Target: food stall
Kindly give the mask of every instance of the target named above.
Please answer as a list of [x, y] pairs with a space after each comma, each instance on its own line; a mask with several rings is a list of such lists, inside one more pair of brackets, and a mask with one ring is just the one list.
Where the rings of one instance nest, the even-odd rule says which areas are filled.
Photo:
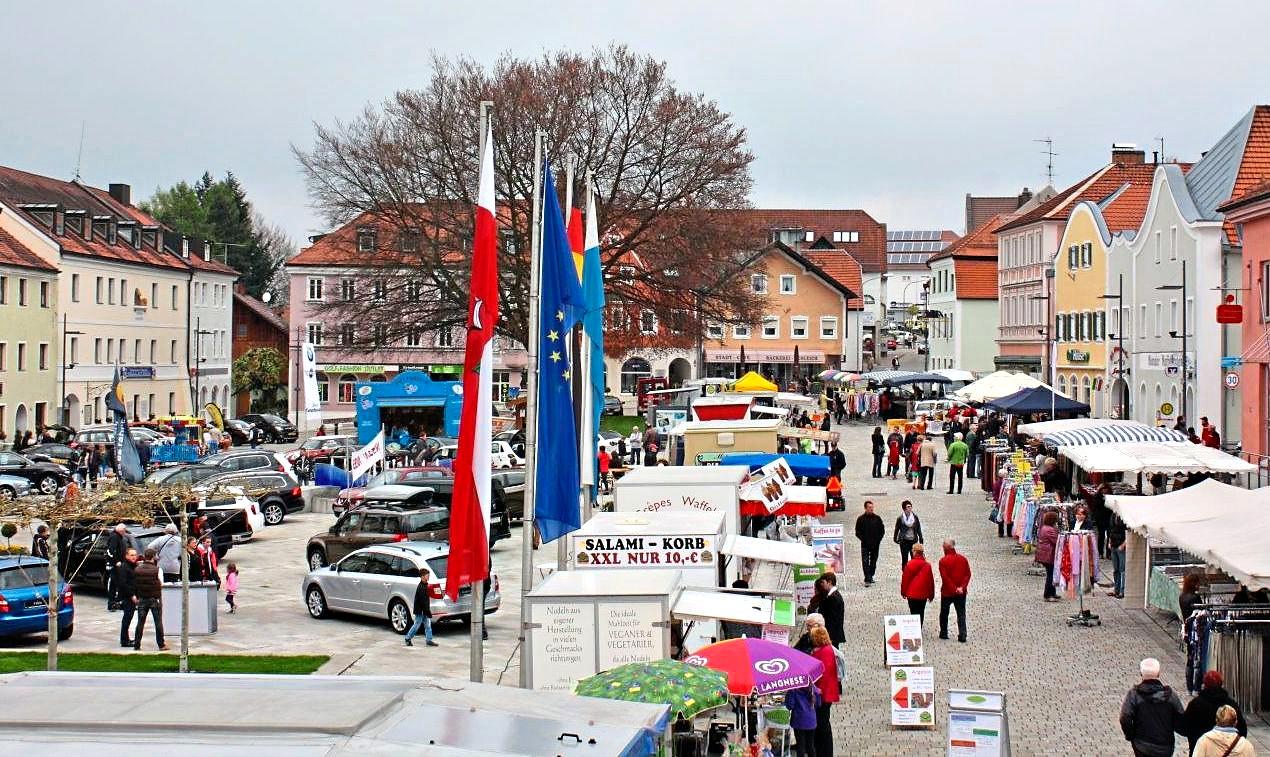
[[776, 418], [750, 420], [690, 421], [679, 425], [669, 436], [670, 456], [672, 463], [682, 461], [681, 465], [692, 466], [701, 465], [701, 455], [738, 451], [775, 453], [777, 449], [778, 433], [783, 421]]
[[361, 446], [367, 444], [383, 429], [394, 439], [399, 439], [394, 430], [404, 430], [413, 441], [421, 432], [433, 436], [457, 437], [462, 403], [462, 385], [456, 381], [435, 381], [426, 373], [419, 371], [403, 371], [388, 381], [358, 381], [355, 387], [356, 419], [358, 442]]
[[749, 469], [743, 466], [722, 465], [685, 467], [669, 466], [635, 467], [614, 484], [613, 512], [723, 512], [726, 533], [740, 533], [739, 489], [749, 474]]
[[720, 552], [724, 542], [724, 515], [722, 511], [689, 512], [681, 511], [638, 513], [625, 512], [597, 513], [577, 530], [570, 534], [573, 569], [622, 571], [624, 575], [636, 569], [665, 568], [682, 570], [684, 586], [717, 587], [723, 585], [724, 564]]

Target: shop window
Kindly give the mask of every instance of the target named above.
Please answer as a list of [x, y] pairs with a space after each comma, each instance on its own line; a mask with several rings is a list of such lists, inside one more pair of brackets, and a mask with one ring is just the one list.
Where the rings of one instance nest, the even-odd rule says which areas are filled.
[[340, 377], [338, 385], [338, 395], [337, 399], [339, 403], [350, 404], [354, 402], [356, 377], [349, 374], [345, 374]]
[[639, 378], [650, 377], [652, 373], [650, 363], [645, 359], [638, 357], [633, 357], [624, 362], [621, 369], [621, 391], [626, 394], [635, 394], [636, 384]]

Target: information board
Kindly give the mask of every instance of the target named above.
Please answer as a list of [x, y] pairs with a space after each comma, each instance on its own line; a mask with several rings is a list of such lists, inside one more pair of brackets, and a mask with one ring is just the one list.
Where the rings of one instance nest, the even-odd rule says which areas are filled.
[[844, 552], [845, 524], [817, 524], [811, 527], [812, 544], [816, 561], [825, 565], [827, 570], [840, 576], [844, 574], [845, 569]]
[[984, 712], [950, 711], [948, 729], [948, 747], [947, 754], [951, 757], [996, 757], [1002, 754], [1002, 715], [998, 713]]
[[932, 667], [895, 667], [890, 669], [891, 687], [891, 724], [895, 726], [904, 726], [935, 727], [935, 692]]
[[717, 537], [713, 535], [596, 536], [588, 535], [574, 537], [572, 546], [578, 568], [673, 568], [715, 567], [718, 547]]
[[883, 619], [883, 633], [886, 663], [887, 667], [907, 665], [922, 665], [925, 661], [921, 619], [919, 615], [906, 614], [904, 615], [886, 615]]
[[596, 673], [595, 605], [591, 602], [561, 603], [536, 603], [531, 606], [530, 622], [538, 626], [534, 631], [534, 652], [532, 656], [534, 689], [572, 692], [576, 682]]
[[800, 623], [807, 613], [807, 608], [815, 593], [815, 582], [825, 571], [825, 567], [822, 563], [814, 566], [793, 566], [794, 598], [798, 615], [797, 619]]
[[662, 617], [663, 605], [659, 602], [598, 603], [599, 650], [599, 670], [603, 671], [632, 662], [649, 662], [665, 657], [665, 651], [662, 647], [663, 630], [656, 625], [668, 619]]

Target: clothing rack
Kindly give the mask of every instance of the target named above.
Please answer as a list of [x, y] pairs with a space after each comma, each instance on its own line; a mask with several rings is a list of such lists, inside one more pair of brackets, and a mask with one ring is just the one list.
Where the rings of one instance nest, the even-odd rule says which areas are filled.
[[[1083, 599], [1087, 588], [1091, 587], [1096, 583], [1099, 567], [1097, 537], [1093, 531], [1085, 530], [1073, 531], [1060, 529], [1058, 542], [1055, 549], [1055, 570], [1057, 574], [1060, 560], [1064, 560], [1070, 555], [1066, 544], [1074, 538], [1081, 542], [1079, 565], [1075, 577], [1075, 589], [1079, 604], [1078, 613], [1068, 617], [1066, 622], [1069, 627], [1078, 625], [1084, 627], [1101, 626], [1100, 617], [1085, 608]], [[1066, 581], [1062, 581], [1063, 585], [1070, 586]]]
[[1246, 712], [1262, 712], [1270, 703], [1270, 669], [1267, 665], [1266, 641], [1270, 634], [1270, 604], [1206, 604], [1196, 609], [1184, 625], [1184, 636], [1187, 646], [1187, 686], [1189, 691], [1198, 691], [1202, 686], [1203, 674], [1208, 670], [1219, 670], [1225, 680], [1225, 687]]

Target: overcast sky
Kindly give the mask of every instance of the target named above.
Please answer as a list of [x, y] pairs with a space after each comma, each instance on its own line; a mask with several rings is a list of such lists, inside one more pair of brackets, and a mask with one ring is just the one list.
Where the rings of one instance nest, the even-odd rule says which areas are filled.
[[504, 50], [527, 56], [564, 47], [583, 49], [617, 40], [668, 62], [670, 73], [684, 89], [706, 93], [747, 128], [755, 157], [753, 203], [761, 207], [862, 208], [893, 228], [963, 228], [964, 194], [1010, 194], [1046, 183], [1042, 137], [1055, 140], [1055, 185], [1061, 189], [1107, 162], [1112, 141], [1135, 142], [1149, 153], [1163, 135], [1168, 156], [1193, 161], [1255, 103], [1270, 103], [1270, 49], [1263, 44], [1270, 4], [1240, 2], [887, 3], [837, 2], [490, 2], [74, 2], [10, 4], [3, 13], [4, 41], [0, 48], [0, 164], [67, 179], [74, 176], [82, 122], [86, 123], [82, 178], [101, 187], [113, 181], [132, 184], [135, 202], [178, 180], [231, 170], [240, 177], [258, 209], [300, 241], [321, 228], [288, 145], [311, 145], [312, 125], [354, 116], [363, 105], [427, 82], [431, 51], [491, 62]]

